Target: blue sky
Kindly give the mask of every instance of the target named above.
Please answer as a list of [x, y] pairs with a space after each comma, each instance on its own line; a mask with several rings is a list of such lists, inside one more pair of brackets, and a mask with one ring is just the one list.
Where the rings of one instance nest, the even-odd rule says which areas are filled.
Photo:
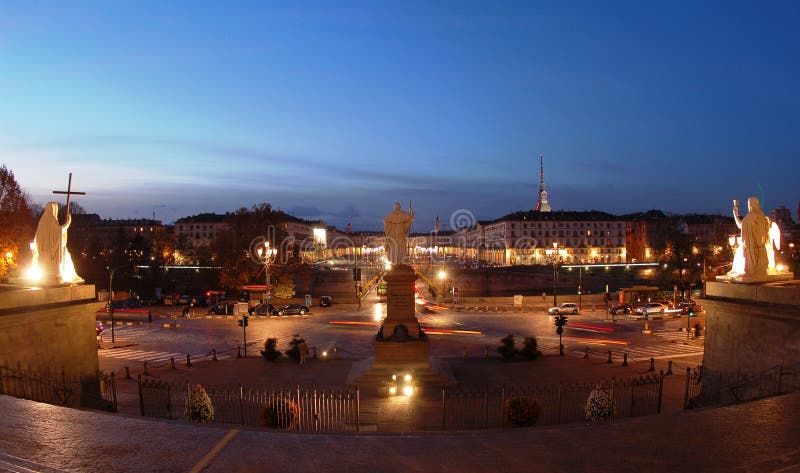
[[34, 200], [45, 203], [73, 171], [73, 186], [89, 195], [76, 199], [84, 208], [108, 218], [157, 218], [167, 222], [201, 212], [224, 212], [266, 201], [293, 214], [342, 226], [351, 218], [355, 229], [379, 229], [393, 202], [412, 203], [418, 216], [412, 231], [429, 231], [437, 214], [446, 226], [451, 214], [462, 208], [483, 220], [534, 207], [538, 188], [538, 155], [543, 152], [550, 203], [557, 210], [599, 210], [622, 213], [658, 208], [668, 212], [730, 212], [731, 200], [757, 194], [767, 210], [779, 205], [797, 209], [800, 185], [800, 2], [409, 2], [156, 2], [134, 1], [62, 2], [4, 1], [0, 6], [0, 158]]

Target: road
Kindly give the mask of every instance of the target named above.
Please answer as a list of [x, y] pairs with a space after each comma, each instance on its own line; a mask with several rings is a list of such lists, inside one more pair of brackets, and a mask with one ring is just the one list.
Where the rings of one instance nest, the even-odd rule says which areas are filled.
[[[188, 353], [193, 360], [211, 357], [213, 349], [219, 359], [235, 357], [243, 342], [243, 331], [234, 317], [206, 316], [199, 307], [192, 318], [173, 317], [175, 310], [167, 305], [153, 309], [153, 322], [149, 324], [115, 326], [115, 343], [111, 344], [110, 329], [105, 327], [103, 347], [98, 350], [101, 370], [118, 371], [127, 366], [140, 366], [145, 360], [152, 366], [171, 362], [184, 362]], [[290, 340], [296, 335], [301, 336], [318, 356], [361, 359], [373, 355], [372, 341], [385, 314], [386, 305], [369, 296], [360, 309], [353, 304], [341, 304], [330, 307], [314, 307], [307, 316], [250, 317], [246, 332], [248, 357], [258, 356], [267, 338], [277, 338], [280, 351], [288, 350]], [[509, 312], [458, 311], [449, 309], [423, 310], [420, 299], [418, 307], [418, 319], [429, 335], [431, 355], [442, 357], [466, 356], [470, 357], [497, 356], [496, 349], [504, 336], [512, 333], [520, 345], [524, 337], [536, 337], [541, 351], [558, 351], [558, 342], [553, 319], [543, 309]], [[565, 353], [574, 356], [582, 355], [588, 346], [592, 357], [607, 357], [609, 349], [616, 359], [627, 353], [631, 361], [655, 359], [686, 359], [696, 363], [702, 359], [703, 345], [695, 341], [686, 344], [686, 318], [669, 318], [646, 321], [651, 334], [644, 334], [645, 321], [620, 318], [615, 322], [609, 321], [601, 310], [568, 316], [569, 322], [563, 334]]]

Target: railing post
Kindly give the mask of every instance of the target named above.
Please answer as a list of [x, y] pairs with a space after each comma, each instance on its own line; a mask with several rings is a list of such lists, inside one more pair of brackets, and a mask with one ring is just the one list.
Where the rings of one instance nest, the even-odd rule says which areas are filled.
[[501, 426], [502, 428], [505, 424], [505, 383], [501, 388], [501, 402], [500, 406], [501, 412], [500, 411], [501, 417]]
[[687, 409], [688, 405], [690, 380], [691, 368], [687, 367], [686, 370], [685, 394], [684, 401], [684, 409]]
[[442, 388], [442, 431], [446, 430], [446, 388], [444, 385]]
[[117, 400], [116, 393], [115, 378], [115, 374], [112, 370], [111, 375], [112, 399], [113, 412], [117, 412]]
[[145, 414], [144, 409], [144, 404], [143, 395], [142, 384], [141, 375], [138, 375], [137, 378], [138, 391], [139, 395], [140, 407], [140, 413], [143, 418]]
[[650, 362], [650, 366], [648, 370], [649, 372], [655, 371], [654, 362], [654, 357], [651, 357]]
[[629, 416], [634, 418], [634, 409], [636, 402], [636, 387], [638, 386], [639, 382], [640, 381], [635, 378], [631, 380], [631, 399]]
[[239, 400], [240, 412], [241, 424], [245, 426], [245, 421], [243, 403], [243, 388], [241, 384], [239, 384]]
[[484, 428], [488, 430], [489, 406], [489, 387], [487, 386], [485, 391], [484, 404]]
[[657, 409], [657, 413], [660, 414], [661, 412], [662, 403], [663, 397], [663, 387], [664, 373], [662, 369], [661, 371], [659, 381], [658, 402]]
[[[558, 402], [557, 407], [558, 405], [557, 416], [557, 424], [560, 424], [561, 419], [562, 399], [563, 386], [563, 382], [562, 380], [559, 384], [558, 393]], [[609, 350], [609, 358], [611, 352]]]

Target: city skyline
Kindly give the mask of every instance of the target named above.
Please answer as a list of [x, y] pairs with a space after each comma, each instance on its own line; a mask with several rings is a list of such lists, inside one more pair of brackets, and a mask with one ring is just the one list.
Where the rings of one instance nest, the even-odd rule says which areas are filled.
[[88, 193], [76, 200], [89, 212], [115, 218], [155, 218], [166, 223], [204, 212], [223, 213], [265, 202], [300, 218], [321, 219], [340, 228], [377, 230], [394, 202], [412, 203], [418, 216], [411, 231], [424, 232], [462, 208], [484, 221], [535, 207], [539, 185], [538, 154], [543, 153], [549, 204], [556, 210], [597, 210], [618, 214], [657, 209], [674, 213], [731, 213], [731, 200], [757, 195], [767, 211], [784, 204], [794, 213], [799, 199], [795, 180], [800, 173], [797, 94], [798, 64], [790, 54], [800, 35], [792, 25], [799, 8], [791, 2], [651, 5], [623, 2], [607, 5], [584, 3], [566, 5], [453, 3], [410, 7], [359, 4], [272, 6], [243, 2], [222, 10], [201, 1], [191, 7], [158, 4], [112, 5], [90, 2], [32, 5], [22, 2], [3, 5], [0, 50], [10, 74], [0, 74], [0, 159], [37, 203], [53, 200], [52, 191], [65, 188], [68, 172], [74, 172], [74, 189]]

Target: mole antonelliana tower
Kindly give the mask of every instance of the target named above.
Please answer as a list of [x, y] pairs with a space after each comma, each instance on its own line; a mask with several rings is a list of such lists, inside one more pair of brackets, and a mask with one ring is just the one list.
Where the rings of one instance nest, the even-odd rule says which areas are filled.
[[540, 152], [540, 188], [538, 194], [538, 199], [537, 204], [535, 210], [542, 212], [549, 212], [552, 210], [548, 202], [547, 197], [547, 193], [545, 187], [544, 175], [543, 170], [543, 156]]

